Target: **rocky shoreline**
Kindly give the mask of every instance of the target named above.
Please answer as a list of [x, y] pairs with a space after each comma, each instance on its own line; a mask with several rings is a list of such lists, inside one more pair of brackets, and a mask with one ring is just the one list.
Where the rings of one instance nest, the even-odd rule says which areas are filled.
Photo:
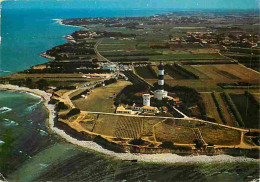
[[55, 126], [56, 114], [55, 105], [49, 104], [51, 98], [51, 94], [45, 92], [37, 89], [30, 89], [25, 87], [21, 87], [13, 85], [6, 85], [0, 84], [0, 89], [12, 90], [17, 91], [21, 91], [33, 94], [42, 98], [44, 102], [44, 104], [47, 109], [49, 113], [48, 122], [48, 126], [51, 131], [64, 139], [68, 142], [100, 153], [108, 155], [115, 158], [115, 159], [126, 160], [139, 161], [144, 162], [167, 163], [197, 163], [220, 162], [259, 162], [259, 159], [256, 159], [244, 157], [235, 157], [227, 155], [222, 155], [208, 156], [204, 155], [182, 156], [175, 154], [168, 153], [160, 154], [152, 154], [122, 153], [118, 153], [105, 149], [98, 144], [92, 141], [79, 140], [73, 137], [68, 134], [63, 130]]

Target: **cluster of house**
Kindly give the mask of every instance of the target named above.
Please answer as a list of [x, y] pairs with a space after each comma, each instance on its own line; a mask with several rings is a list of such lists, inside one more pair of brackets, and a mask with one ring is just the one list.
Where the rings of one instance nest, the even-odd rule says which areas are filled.
[[91, 31], [87, 32], [79, 31], [77, 33], [78, 35], [76, 36], [80, 39], [88, 38], [89, 39], [93, 39], [99, 37], [99, 35], [95, 32], [89, 32]]
[[[260, 43], [258, 39], [260, 38], [259, 35], [246, 34], [242, 33], [235, 33], [227, 35], [223, 34], [218, 34], [211, 32], [187, 32], [188, 35], [184, 38], [173, 38], [172, 37], [171, 42], [176, 42], [180, 43], [184, 42], [191, 43], [212, 44], [231, 45], [236, 45], [238, 44], [242, 46], [243, 44], [245, 47], [250, 46], [257, 46], [258, 43]], [[252, 36], [254, 36], [253, 43], [252, 40]]]

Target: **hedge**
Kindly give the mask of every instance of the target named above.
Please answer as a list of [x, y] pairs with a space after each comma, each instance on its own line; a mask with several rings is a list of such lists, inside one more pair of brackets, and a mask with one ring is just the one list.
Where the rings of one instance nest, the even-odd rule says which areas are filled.
[[216, 96], [216, 93], [215, 92], [211, 92], [213, 93], [211, 94], [213, 98], [215, 104], [219, 113], [221, 119], [224, 124], [227, 124], [227, 122], [225, 118], [225, 114], [222, 106], [219, 102]]
[[227, 92], [224, 92], [224, 96], [228, 104], [231, 109], [231, 110], [240, 126], [243, 127], [245, 126], [244, 122], [241, 115], [240, 114], [237, 108], [232, 100], [232, 99]]

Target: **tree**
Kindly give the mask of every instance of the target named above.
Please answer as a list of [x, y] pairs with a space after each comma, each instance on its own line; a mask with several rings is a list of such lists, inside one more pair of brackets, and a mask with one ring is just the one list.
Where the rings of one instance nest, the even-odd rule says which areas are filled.
[[29, 88], [33, 88], [34, 87], [33, 82], [31, 78], [27, 78], [25, 81], [25, 86]]
[[42, 90], [46, 90], [47, 89], [49, 85], [47, 80], [43, 79], [40, 79], [40, 80], [36, 82], [38, 89]]

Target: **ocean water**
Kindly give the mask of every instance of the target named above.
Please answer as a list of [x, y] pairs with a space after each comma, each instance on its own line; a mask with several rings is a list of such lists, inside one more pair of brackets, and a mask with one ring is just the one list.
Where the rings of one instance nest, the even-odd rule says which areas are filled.
[[[230, 163], [186, 164], [184, 163], [168, 165], [159, 164], [135, 163], [124, 161], [119, 161], [95, 152], [91, 152], [87, 150], [68, 143], [50, 132], [46, 126], [47, 113], [40, 98], [23, 92], [5, 91], [0, 91], [0, 108], [9, 108], [8, 111], [0, 111], [0, 172], [10, 181], [104, 181], [121, 181], [125, 180], [130, 181], [243, 181], [255, 179], [259, 176], [258, 167], [258, 163]], [[2, 17], [1, 32], [2, 36], [0, 68], [2, 70], [16, 72], [37, 64], [48, 61], [38, 55], [42, 52], [52, 47], [66, 42], [62, 37], [78, 29], [75, 27], [61, 26], [51, 19], [78, 17], [102, 17], [125, 16], [148, 16], [162, 12], [162, 10], [117, 10], [109, 9], [101, 10], [76, 8], [70, 9], [63, 7], [59, 7], [60, 2], [32, 2], [4, 1], [2, 4]], [[0, 72], [0, 75], [11, 74], [7, 72]]]
[[0, 71], [0, 76], [1, 76], [26, 69], [34, 65], [46, 62], [47, 59], [40, 57], [39, 54], [55, 46], [66, 42], [63, 36], [71, 33], [80, 28], [68, 26], [61, 26], [55, 21], [52, 19], [57, 19], [79, 17], [105, 17], [140, 16], [149, 16], [157, 13], [166, 12], [162, 10], [124, 10], [102, 9], [94, 10], [96, 9], [90, 9], [74, 8], [70, 9], [67, 7], [59, 7], [62, 2], [51, 2], [47, 1], [47, 3], [22, 1], [2, 1], [1, 30], [2, 41], [0, 48], [1, 55], [0, 58]]

